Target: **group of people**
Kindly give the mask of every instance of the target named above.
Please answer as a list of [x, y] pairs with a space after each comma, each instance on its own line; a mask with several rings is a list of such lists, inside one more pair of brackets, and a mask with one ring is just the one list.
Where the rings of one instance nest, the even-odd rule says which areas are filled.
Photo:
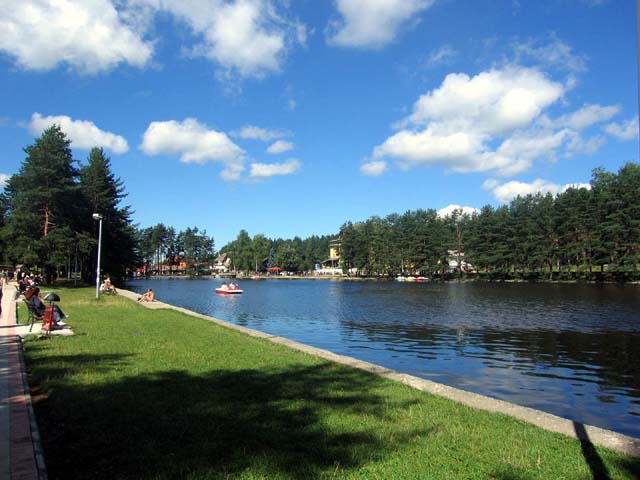
[[117, 290], [116, 289], [112, 284], [110, 278], [106, 278], [103, 282], [100, 287], [100, 291], [103, 293], [108, 294], [117, 294]]
[[231, 282], [228, 284], [225, 282], [223, 282], [221, 286], [221, 289], [226, 290], [236, 290], [238, 289], [238, 285], [234, 284], [236, 283]]
[[28, 289], [36, 286], [42, 283], [42, 278], [40, 275], [30, 276], [23, 272], [19, 279], [18, 283], [16, 287], [21, 293], [25, 293]]

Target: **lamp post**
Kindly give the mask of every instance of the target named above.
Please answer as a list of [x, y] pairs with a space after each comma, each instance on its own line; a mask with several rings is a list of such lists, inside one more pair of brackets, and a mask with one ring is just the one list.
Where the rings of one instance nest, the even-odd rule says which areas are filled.
[[102, 230], [102, 222], [103, 216], [95, 212], [92, 216], [93, 219], [99, 221], [99, 229], [98, 248], [97, 257], [96, 280], [96, 299], [100, 298], [99, 297], [100, 275], [101, 246]]

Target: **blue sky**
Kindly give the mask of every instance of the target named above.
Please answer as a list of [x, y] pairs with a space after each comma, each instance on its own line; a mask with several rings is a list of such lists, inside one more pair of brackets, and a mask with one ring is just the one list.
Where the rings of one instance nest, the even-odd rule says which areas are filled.
[[218, 249], [235, 237], [240, 229], [281, 238], [337, 233], [341, 223], [422, 208], [444, 209], [452, 205], [474, 208], [505, 203], [518, 194], [562, 191], [567, 185], [588, 183], [595, 166], [614, 171], [629, 161], [638, 161], [638, 97], [635, 1], [627, 0], [272, 0], [128, 1], [4, 0], [0, 16], [0, 182], [19, 170], [25, 148], [51, 123], [60, 124], [71, 140], [75, 159], [85, 162], [90, 146], [102, 146], [111, 159], [113, 172], [124, 180], [135, 222], [144, 228], [161, 222], [181, 230], [196, 225], [215, 238]]

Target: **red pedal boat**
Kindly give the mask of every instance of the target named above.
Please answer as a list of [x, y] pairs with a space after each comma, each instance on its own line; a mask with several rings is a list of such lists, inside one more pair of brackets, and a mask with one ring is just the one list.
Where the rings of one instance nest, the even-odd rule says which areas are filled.
[[243, 292], [244, 291], [236, 286], [227, 286], [226, 284], [219, 287], [214, 290], [218, 294], [226, 295], [233, 294], [242, 294]]

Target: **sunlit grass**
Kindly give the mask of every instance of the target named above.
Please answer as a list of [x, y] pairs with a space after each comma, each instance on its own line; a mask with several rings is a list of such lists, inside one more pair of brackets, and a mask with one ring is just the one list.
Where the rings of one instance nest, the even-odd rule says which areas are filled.
[[[367, 373], [345, 367], [170, 310], [151, 310], [118, 296], [95, 299], [93, 289], [58, 289], [75, 336], [28, 341], [25, 348], [49, 473], [52, 479], [97, 478], [113, 479], [304, 478], [428, 479], [473, 478], [519, 479], [585, 479], [594, 476], [578, 442], [503, 416], [477, 411]], [[640, 474], [639, 461], [604, 449], [596, 451], [609, 478], [637, 478]]]

